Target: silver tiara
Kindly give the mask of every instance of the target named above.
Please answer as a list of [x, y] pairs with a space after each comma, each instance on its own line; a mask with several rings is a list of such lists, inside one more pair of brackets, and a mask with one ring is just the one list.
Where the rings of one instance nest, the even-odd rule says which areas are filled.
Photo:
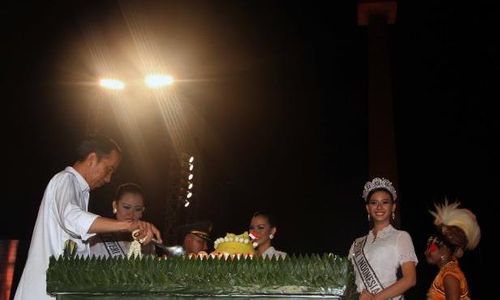
[[383, 178], [376, 177], [371, 181], [366, 182], [365, 187], [364, 185], [363, 193], [362, 197], [367, 201], [368, 194], [373, 190], [376, 189], [383, 189], [389, 192], [392, 195], [394, 202], [397, 198], [397, 194], [395, 189], [392, 184], [392, 182], [387, 179]]

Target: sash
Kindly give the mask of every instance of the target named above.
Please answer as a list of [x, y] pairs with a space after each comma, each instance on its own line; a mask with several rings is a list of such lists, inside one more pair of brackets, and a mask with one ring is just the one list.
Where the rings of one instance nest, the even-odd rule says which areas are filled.
[[354, 255], [354, 263], [363, 282], [366, 288], [370, 293], [374, 294], [378, 293], [384, 289], [372, 267], [369, 263], [364, 253], [363, 249], [366, 242], [367, 236], [355, 242], [353, 249]]
[[124, 251], [121, 247], [119, 243], [114, 238], [112, 234], [100, 234], [101, 238], [108, 253], [110, 257], [124, 256], [126, 255]]

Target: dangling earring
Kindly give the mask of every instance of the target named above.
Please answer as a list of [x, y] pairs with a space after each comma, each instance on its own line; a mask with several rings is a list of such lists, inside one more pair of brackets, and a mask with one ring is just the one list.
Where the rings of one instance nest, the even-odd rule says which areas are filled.
[[270, 239], [273, 239], [274, 237], [273, 233], [272, 235], [271, 233], [269, 236]]
[[113, 214], [116, 214], [117, 213], [117, 209], [115, 208], [113, 208]]
[[394, 221], [395, 217], [395, 213], [393, 210], [392, 214], [392, 218]]
[[367, 215], [368, 222], [372, 221], [371, 220], [370, 214]]

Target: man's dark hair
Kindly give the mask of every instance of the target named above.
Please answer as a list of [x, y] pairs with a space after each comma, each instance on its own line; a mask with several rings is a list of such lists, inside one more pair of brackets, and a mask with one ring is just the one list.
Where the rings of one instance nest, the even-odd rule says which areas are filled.
[[118, 144], [112, 139], [102, 135], [90, 135], [85, 138], [80, 144], [77, 149], [76, 153], [77, 157], [76, 158], [77, 161], [84, 161], [88, 155], [94, 152], [97, 156], [99, 160], [100, 159], [105, 156], [109, 155], [114, 150], [121, 154], [122, 151]]

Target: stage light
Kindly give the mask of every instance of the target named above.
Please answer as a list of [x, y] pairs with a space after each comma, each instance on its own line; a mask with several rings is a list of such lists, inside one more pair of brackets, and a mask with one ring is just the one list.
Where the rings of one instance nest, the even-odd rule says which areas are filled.
[[99, 81], [100, 86], [107, 89], [117, 90], [121, 90], [125, 88], [125, 83], [117, 79], [105, 78]]
[[159, 74], [152, 74], [145, 77], [145, 84], [149, 87], [155, 89], [174, 84], [174, 80], [172, 76]]
[[186, 207], [190, 205], [188, 198], [192, 200], [193, 194], [194, 182], [193, 184], [194, 172], [194, 156], [190, 155], [186, 153], [182, 153], [180, 157], [180, 161], [181, 173], [179, 186], [180, 188], [179, 193], [179, 197], [185, 201], [184, 206]]

